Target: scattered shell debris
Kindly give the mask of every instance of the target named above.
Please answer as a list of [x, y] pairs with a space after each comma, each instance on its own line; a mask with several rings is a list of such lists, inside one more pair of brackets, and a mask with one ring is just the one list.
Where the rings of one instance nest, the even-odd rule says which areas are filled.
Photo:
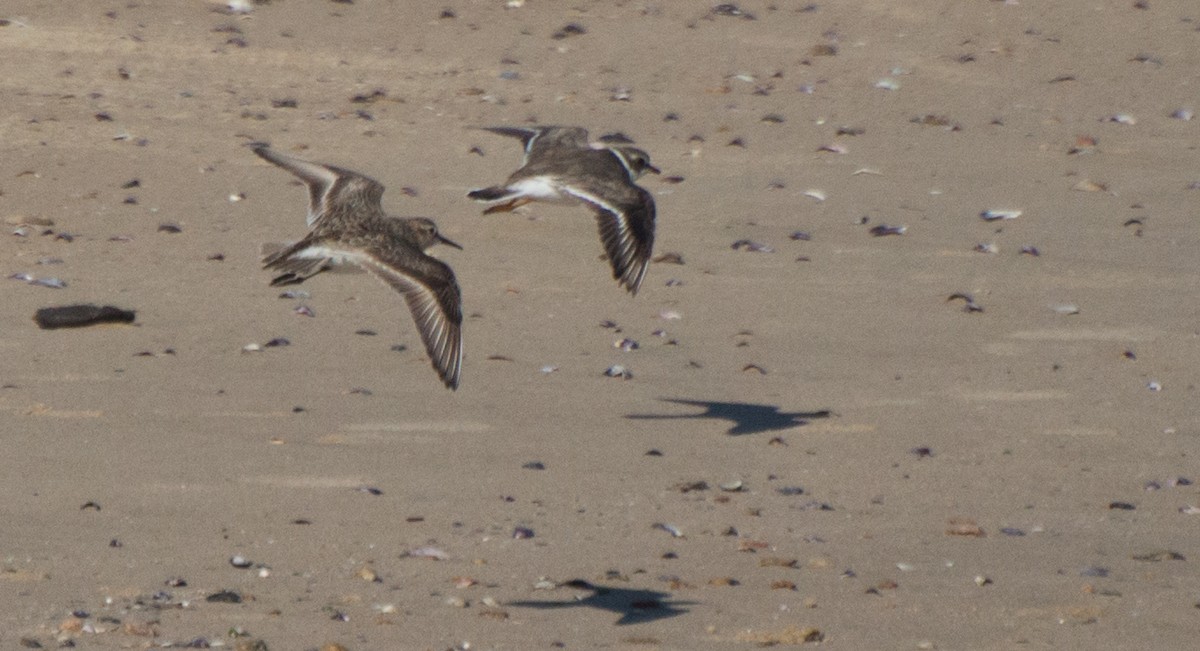
[[946, 302], [951, 302], [956, 300], [960, 300], [964, 301], [963, 311], [970, 313], [979, 312], [983, 312], [984, 308], [977, 303], [971, 294], [957, 292], [947, 297]]

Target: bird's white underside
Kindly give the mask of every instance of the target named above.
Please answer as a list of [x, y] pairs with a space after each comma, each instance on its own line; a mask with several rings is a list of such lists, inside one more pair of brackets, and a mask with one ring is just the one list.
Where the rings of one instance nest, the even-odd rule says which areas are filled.
[[509, 186], [513, 190], [518, 192], [522, 196], [546, 202], [573, 205], [580, 201], [569, 193], [564, 193], [561, 184], [551, 177], [537, 176], [521, 180]]
[[322, 246], [310, 246], [293, 254], [293, 257], [309, 259], [324, 259], [328, 260], [330, 264], [338, 265], [353, 264], [361, 265], [367, 256], [363, 253], [338, 249]]

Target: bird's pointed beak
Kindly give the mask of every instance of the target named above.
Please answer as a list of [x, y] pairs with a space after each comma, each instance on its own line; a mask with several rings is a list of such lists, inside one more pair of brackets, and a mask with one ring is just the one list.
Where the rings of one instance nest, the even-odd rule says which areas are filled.
[[661, 173], [660, 169], [648, 163], [644, 171], [647, 171], [657, 175]]
[[463, 247], [459, 244], [445, 237], [440, 234], [436, 235], [437, 241], [457, 249], [463, 250]]

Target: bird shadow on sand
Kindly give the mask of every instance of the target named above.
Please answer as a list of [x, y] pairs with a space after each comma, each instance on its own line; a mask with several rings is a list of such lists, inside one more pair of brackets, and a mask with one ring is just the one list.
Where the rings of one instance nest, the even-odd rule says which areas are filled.
[[587, 590], [593, 592], [589, 596], [568, 601], [524, 601], [508, 602], [508, 606], [541, 609], [555, 609], [581, 607], [587, 607], [610, 611], [622, 615], [614, 624], [619, 625], [640, 624], [681, 615], [688, 611], [681, 606], [693, 605], [697, 602], [683, 601], [667, 601], [671, 595], [665, 592], [597, 586], [579, 578], [560, 585], [580, 590]]
[[660, 401], [705, 408], [704, 412], [693, 414], [627, 414], [625, 418], [647, 420], [684, 419], [712, 419], [732, 421], [733, 425], [727, 431], [727, 435], [742, 435], [789, 429], [804, 425], [814, 419], [829, 418], [833, 413], [829, 410], [793, 412], [782, 412], [778, 406], [738, 402], [724, 402], [682, 399], [676, 398], [660, 398]]

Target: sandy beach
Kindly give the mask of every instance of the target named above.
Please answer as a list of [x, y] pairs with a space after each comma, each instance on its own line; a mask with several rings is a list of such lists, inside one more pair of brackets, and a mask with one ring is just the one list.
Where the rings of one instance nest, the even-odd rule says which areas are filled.
[[[4, 648], [313, 650], [752, 649], [768, 646], [849, 649], [1182, 649], [1194, 646], [1200, 611], [1197, 373], [1200, 363], [1197, 107], [1200, 100], [1200, 6], [1180, 0], [767, 2], [330, 1], [150, 2], [9, 0], [0, 11], [0, 294], [0, 516], [0, 643]], [[262, 246], [303, 237], [308, 194], [292, 177], [253, 155], [250, 142], [378, 178], [389, 213], [430, 217], [465, 250], [430, 250], [455, 270], [464, 298], [462, 387], [448, 392], [433, 372], [404, 301], [367, 274], [320, 274], [283, 299], [259, 260]], [[551, 124], [632, 138], [663, 172], [639, 180], [657, 202], [656, 259], [636, 297], [614, 283], [588, 209], [539, 204], [485, 217], [466, 192], [500, 182], [522, 162], [521, 143], [474, 127]], [[47, 330], [32, 321], [37, 309], [82, 303], [136, 310], [135, 323]]]

